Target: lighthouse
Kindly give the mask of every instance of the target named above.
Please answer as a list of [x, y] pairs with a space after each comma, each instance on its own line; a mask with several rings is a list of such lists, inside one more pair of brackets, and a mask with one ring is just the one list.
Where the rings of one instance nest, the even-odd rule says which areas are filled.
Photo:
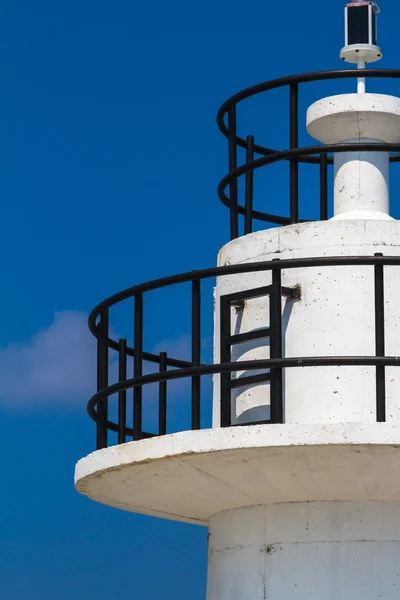
[[[96, 450], [76, 464], [75, 483], [77, 491], [96, 501], [122, 510], [209, 527], [207, 600], [398, 600], [400, 593], [400, 225], [390, 214], [390, 169], [399, 161], [400, 123], [400, 98], [367, 91], [371, 79], [400, 79], [400, 71], [369, 68], [383, 56], [377, 41], [378, 4], [356, 1], [345, 5], [345, 41], [339, 56], [349, 69], [293, 75], [253, 86], [232, 96], [218, 111], [217, 122], [228, 143], [229, 172], [218, 186], [218, 196], [228, 209], [231, 240], [219, 252], [216, 266], [134, 285], [101, 302], [89, 316], [89, 327], [97, 341], [97, 390], [87, 405], [96, 426]], [[190, 356], [183, 358], [146, 348], [146, 313], [149, 295], [168, 289], [184, 294], [191, 325]], [[253, 98], [279, 88], [287, 89], [290, 136], [279, 149], [272, 148], [254, 132], [242, 132], [238, 109]], [[257, 198], [257, 173], [280, 161], [288, 165], [287, 203], [278, 214], [268, 208], [268, 189]], [[319, 220], [305, 221], [299, 201], [300, 165], [311, 164], [319, 181], [317, 204]], [[349, 92], [317, 99], [303, 115], [299, 109], [299, 93], [309, 82], [344, 79]], [[175, 379], [191, 382], [185, 402], [190, 408], [190, 422], [184, 431], [170, 433]], [[201, 357], [205, 305], [214, 305], [214, 359], [206, 364]], [[204, 428], [205, 389], [202, 377], [212, 375], [212, 427]], [[127, 308], [126, 336], [116, 339], [113, 315], [123, 303]], [[149, 427], [144, 415], [148, 387], [152, 389], [156, 423]], [[315, 141], [312, 146], [299, 147], [299, 132], [306, 130]], [[160, 340], [165, 317], [159, 317]], [[213, 296], [205, 283], [213, 281]]]

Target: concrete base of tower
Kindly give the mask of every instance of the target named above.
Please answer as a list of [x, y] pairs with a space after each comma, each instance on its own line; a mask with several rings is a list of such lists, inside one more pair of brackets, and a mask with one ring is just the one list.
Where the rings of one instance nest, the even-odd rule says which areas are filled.
[[[218, 513], [251, 506], [291, 502], [356, 501], [400, 502], [400, 429], [397, 424], [381, 423], [360, 424], [345, 423], [341, 424], [281, 425], [260, 425], [184, 432], [125, 444], [98, 451], [79, 461], [76, 467], [75, 480], [77, 490], [96, 501], [128, 511], [176, 520], [206, 525], [212, 516]], [[243, 596], [256, 600], [258, 596]]]
[[210, 521], [208, 587], [207, 600], [354, 600], [359, 598], [365, 600], [397, 600], [400, 596], [400, 502], [358, 502], [328, 502], [263, 505], [229, 511], [213, 516]]

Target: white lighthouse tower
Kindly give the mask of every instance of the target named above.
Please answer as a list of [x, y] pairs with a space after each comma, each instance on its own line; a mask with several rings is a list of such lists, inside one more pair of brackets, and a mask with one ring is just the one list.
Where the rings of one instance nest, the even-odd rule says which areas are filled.
[[[208, 600], [398, 600], [400, 596], [400, 254], [400, 223], [389, 214], [389, 165], [396, 162], [400, 132], [400, 98], [367, 92], [370, 78], [400, 78], [400, 71], [364, 69], [383, 55], [376, 41], [377, 4], [366, 0], [345, 6], [345, 44], [340, 57], [364, 70], [329, 71], [288, 77], [254, 86], [230, 98], [219, 111], [218, 122], [229, 143], [229, 173], [219, 185], [219, 196], [230, 209], [231, 241], [220, 250], [217, 267], [174, 276], [134, 286], [99, 304], [90, 315], [90, 327], [98, 341], [98, 393], [89, 401], [89, 413], [97, 424], [97, 450], [76, 464], [76, 489], [94, 500], [125, 510], [209, 527]], [[147, 293], [168, 286], [191, 286], [192, 352], [190, 360], [145, 352], [143, 322]], [[290, 93], [290, 148], [280, 151], [258, 144], [253, 136], [241, 137], [237, 124], [236, 105], [260, 93], [286, 85]], [[279, 160], [290, 162], [290, 217], [254, 209], [255, 171]], [[313, 163], [320, 178], [320, 220], [304, 223], [299, 216], [299, 163]], [[169, 380], [191, 378], [191, 430], [169, 434]], [[323, 98], [310, 106], [306, 115], [298, 115], [298, 87], [306, 82], [345, 77], [357, 92]], [[216, 277], [214, 296], [214, 362], [206, 365], [201, 360], [201, 303], [213, 301], [202, 294], [203, 279]], [[131, 347], [126, 339], [114, 340], [110, 334], [113, 307], [134, 298], [134, 339]], [[143, 430], [143, 387], [158, 383], [158, 431]], [[214, 375], [212, 428], [202, 429], [201, 375]], [[298, 148], [298, 127], [307, 127], [308, 133], [324, 145]], [[109, 368], [113, 356], [118, 356], [118, 383], [109, 384]], [[333, 210], [329, 210], [328, 170], [333, 166]], [[251, 232], [256, 220], [282, 226]], [[244, 203], [240, 203], [238, 179], [244, 178]], [[238, 165], [239, 147], [246, 149], [246, 163]], [[239, 236], [239, 220], [243, 215], [245, 235]]]

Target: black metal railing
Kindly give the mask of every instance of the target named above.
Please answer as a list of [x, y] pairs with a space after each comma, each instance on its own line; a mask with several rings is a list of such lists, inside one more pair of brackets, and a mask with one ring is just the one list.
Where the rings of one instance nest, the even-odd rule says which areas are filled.
[[[326, 220], [328, 216], [328, 167], [334, 163], [332, 153], [351, 151], [378, 151], [395, 153], [390, 156], [390, 162], [400, 162], [399, 144], [351, 144], [321, 145], [299, 148], [299, 86], [304, 83], [327, 80], [355, 78], [359, 75], [356, 70], [335, 70], [295, 75], [268, 81], [246, 89], [236, 94], [223, 104], [218, 112], [217, 121], [220, 130], [228, 140], [228, 154], [229, 174], [223, 178], [218, 187], [218, 197], [230, 210], [230, 240], [253, 231], [254, 221], [282, 225], [294, 224], [306, 220], [300, 218], [299, 195], [299, 163], [315, 164], [319, 165], [319, 200], [318, 206], [320, 220]], [[237, 132], [237, 110], [240, 103], [257, 95], [283, 87], [288, 87], [289, 103], [289, 137], [287, 150], [277, 150], [255, 142], [256, 137], [254, 133], [241, 137]], [[288, 206], [289, 216], [275, 214], [254, 209], [254, 172], [260, 168], [283, 160], [289, 161], [290, 165]], [[400, 78], [400, 70], [374, 69], [365, 69], [362, 77], [371, 78]], [[238, 179], [245, 175], [244, 197], [240, 203]], [[245, 163], [238, 166], [239, 149], [245, 149]], [[239, 219], [242, 214], [244, 218], [242, 233], [240, 232]]]
[[[281, 285], [281, 271], [278, 265], [272, 269], [272, 285], [228, 294], [220, 296], [220, 364], [232, 363], [231, 352], [233, 346], [262, 339], [269, 339], [270, 359], [282, 358], [282, 297], [297, 299], [301, 296], [298, 288], [289, 288]], [[229, 372], [221, 375], [220, 389], [221, 415], [221, 426], [226, 427], [232, 425], [231, 402], [231, 393], [233, 389], [250, 385], [266, 382], [270, 382], [271, 409], [271, 419], [256, 422], [260, 424], [275, 423], [283, 423], [282, 369], [273, 369], [269, 372], [264, 372], [234, 380], [231, 379]], [[256, 329], [245, 333], [231, 335], [231, 306], [244, 307], [244, 302], [253, 299], [269, 296], [269, 327]]]
[[[224, 266], [174, 275], [132, 287], [109, 298], [95, 308], [89, 318], [89, 328], [97, 340], [97, 392], [88, 403], [88, 412], [97, 425], [97, 448], [108, 447], [110, 431], [116, 433], [118, 443], [166, 434], [169, 429], [169, 381], [188, 378], [191, 382], [190, 401], [190, 426], [193, 430], [202, 428], [202, 377], [214, 374], [221, 375], [220, 426], [232, 426], [231, 405], [232, 373], [249, 370], [260, 371], [253, 381], [269, 380], [271, 416], [267, 423], [282, 423], [284, 419], [284, 396], [283, 373], [287, 368], [326, 366], [368, 366], [376, 368], [376, 421], [386, 421], [385, 367], [400, 365], [400, 357], [385, 356], [384, 265], [400, 266], [400, 257], [376, 255], [364, 257], [342, 257], [306, 258]], [[283, 225], [288, 225], [304, 221], [299, 204], [299, 164], [319, 164], [319, 200], [317, 207], [321, 221], [328, 219], [328, 169], [336, 152], [361, 151], [390, 152], [390, 162], [400, 162], [399, 144], [378, 143], [319, 145], [299, 148], [299, 86], [304, 83], [327, 80], [356, 78], [360, 74], [355, 70], [340, 70], [296, 75], [259, 84], [238, 93], [222, 105], [217, 116], [218, 126], [228, 140], [229, 172], [218, 185], [218, 197], [230, 210], [230, 239], [237, 238], [241, 233], [248, 234], [254, 230], [254, 221]], [[281, 305], [282, 296], [295, 296], [295, 291], [281, 286], [282, 271], [292, 269], [348, 265], [371, 266], [374, 270], [375, 327], [375, 356], [327, 356], [294, 358], [283, 355]], [[254, 339], [258, 336], [268, 337], [270, 342], [270, 358], [265, 360], [231, 361], [231, 346], [241, 340], [231, 334], [229, 300], [221, 300], [221, 358], [214, 364], [205, 364], [201, 359], [202, 335], [201, 321], [203, 298], [202, 284], [205, 279], [256, 272], [271, 272], [271, 285], [264, 288], [263, 293], [268, 294], [270, 303], [270, 323], [267, 331], [246, 334]], [[176, 359], [163, 351], [156, 354], [144, 350], [144, 317], [148, 292], [181, 284], [191, 286], [191, 355], [189, 360]], [[289, 93], [289, 139], [285, 149], [277, 150], [261, 144], [253, 133], [242, 137], [238, 134], [237, 109], [240, 103], [258, 94], [287, 86]], [[261, 168], [279, 161], [289, 161], [288, 215], [262, 211], [255, 207], [255, 173]], [[128, 324], [134, 328], [133, 343], [130, 347], [126, 338], [116, 339], [110, 336], [110, 309], [128, 299], [133, 300], [134, 306]], [[145, 431], [143, 423], [143, 387], [158, 384], [158, 415], [156, 431]], [[362, 76], [367, 78], [400, 78], [400, 70], [365, 69]], [[110, 357], [113, 353], [118, 355], [118, 383], [109, 384]], [[111, 419], [110, 404], [114, 395], [117, 399], [116, 420]], [[128, 378], [128, 360], [133, 361], [133, 378]], [[247, 290], [241, 295], [247, 298], [257, 291]], [[239, 164], [240, 154], [245, 155], [245, 163]], [[244, 177], [244, 186], [239, 186], [239, 177]], [[148, 365], [154, 365], [154, 371], [148, 372]], [[213, 305], [209, 296], [206, 304]]]
[[[282, 376], [284, 369], [299, 367], [334, 366], [365, 366], [376, 367], [376, 421], [386, 421], [385, 366], [400, 366], [400, 357], [385, 355], [385, 337], [384, 266], [400, 266], [400, 257], [377, 255], [372, 256], [332, 257], [291, 259], [233, 265], [189, 272], [160, 279], [135, 286], [110, 297], [95, 308], [89, 318], [89, 328], [97, 339], [98, 353], [98, 390], [88, 403], [88, 412], [97, 425], [97, 448], [108, 447], [108, 431], [117, 432], [119, 443], [125, 443], [128, 439], [137, 440], [166, 434], [168, 418], [168, 381], [185, 378], [191, 379], [191, 429], [200, 429], [202, 425], [200, 417], [201, 411], [200, 380], [205, 375], [220, 374], [223, 393], [220, 400], [221, 426], [231, 426], [231, 396], [229, 392], [234, 386], [230, 383], [231, 374], [237, 371], [258, 370], [269, 370], [268, 378], [275, 382], [270, 393], [271, 418], [267, 423], [282, 423], [284, 395]], [[374, 287], [371, 291], [375, 299], [375, 356], [326, 356], [288, 357], [283, 355], [282, 341], [281, 298], [285, 296], [299, 299], [298, 290], [281, 286], [281, 272], [292, 269], [337, 266], [372, 266], [374, 271]], [[191, 361], [184, 361], [173, 358], [162, 352], [154, 355], [143, 350], [144, 331], [143, 322], [144, 307], [147, 292], [181, 284], [190, 284], [192, 288], [191, 308], [192, 314]], [[272, 271], [272, 284], [263, 288], [240, 293], [236, 298], [226, 297], [221, 301], [225, 304], [221, 311], [221, 336], [226, 339], [221, 345], [221, 362], [214, 364], [200, 364], [201, 335], [201, 284], [204, 279], [248, 273]], [[230, 334], [230, 311], [224, 310], [232, 301], [266, 294], [270, 295], [270, 323], [268, 331], [246, 333], [247, 338], [271, 337], [270, 358], [263, 360], [231, 361], [229, 346], [244, 341]], [[116, 340], [110, 337], [109, 317], [110, 309], [128, 299], [134, 299], [133, 319], [134, 325], [134, 347], [129, 347], [125, 339]], [[158, 383], [158, 431], [148, 432], [143, 430], [142, 392], [143, 386]], [[108, 376], [111, 351], [118, 353], [118, 382], [108, 386]], [[110, 399], [113, 395], [118, 398], [117, 422], [108, 418]], [[128, 390], [133, 390], [133, 422], [128, 427], [127, 418]], [[127, 379], [127, 357], [133, 357], [134, 377]], [[155, 372], [143, 374], [144, 361], [157, 365]]]

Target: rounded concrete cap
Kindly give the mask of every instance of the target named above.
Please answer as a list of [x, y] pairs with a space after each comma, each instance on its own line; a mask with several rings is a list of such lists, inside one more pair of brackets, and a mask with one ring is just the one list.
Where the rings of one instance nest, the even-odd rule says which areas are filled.
[[321, 142], [328, 144], [339, 143], [348, 140], [361, 138], [366, 139], [378, 140], [388, 143], [396, 143], [400, 141], [400, 99], [392, 96], [377, 94], [359, 94], [354, 93], [333, 96], [321, 99], [310, 106], [307, 111], [307, 130], [310, 135]]

